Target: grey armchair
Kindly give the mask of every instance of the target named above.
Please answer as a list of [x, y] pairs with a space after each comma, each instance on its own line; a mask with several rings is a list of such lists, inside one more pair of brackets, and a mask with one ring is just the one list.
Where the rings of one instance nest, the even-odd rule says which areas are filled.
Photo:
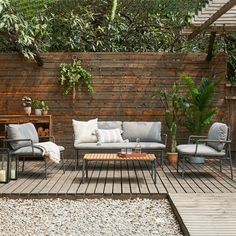
[[[37, 145], [40, 141], [35, 126], [31, 123], [25, 123], [23, 124], [10, 124], [6, 126], [6, 129], [7, 139], [4, 140], [5, 147], [9, 147], [11, 151], [10, 154], [16, 157], [18, 161], [20, 156], [21, 158], [22, 156], [23, 163], [22, 167], [22, 171], [24, 171], [24, 167], [25, 157], [42, 157], [44, 158], [45, 166], [45, 177], [47, 180], [47, 159], [44, 153], [43, 149], [38, 146]], [[65, 174], [64, 159], [64, 147], [62, 146], [56, 146], [59, 148], [61, 163], [62, 163], [63, 171]], [[49, 137], [50, 140], [54, 141], [54, 137]]]
[[225, 123], [214, 122], [208, 132], [208, 136], [197, 136], [191, 135], [189, 138], [189, 143], [177, 146], [178, 157], [177, 170], [179, 173], [179, 165], [182, 161], [182, 177], [184, 177], [185, 170], [186, 158], [190, 156], [195, 156], [195, 157], [199, 156], [204, 157], [218, 159], [220, 160], [220, 170], [222, 173], [222, 160], [229, 160], [231, 175], [232, 180], [233, 178], [232, 161], [230, 143], [231, 143], [229, 131], [229, 127]]

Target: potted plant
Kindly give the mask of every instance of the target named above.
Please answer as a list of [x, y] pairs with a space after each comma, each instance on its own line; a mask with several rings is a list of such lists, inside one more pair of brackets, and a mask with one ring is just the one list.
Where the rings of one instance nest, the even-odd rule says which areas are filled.
[[24, 108], [25, 114], [30, 115], [31, 113], [31, 105], [32, 101], [31, 97], [27, 96], [24, 96], [22, 99], [23, 104]]
[[93, 92], [92, 79], [92, 77], [90, 73], [81, 66], [81, 62], [78, 60], [74, 59], [72, 63], [62, 63], [60, 66], [60, 74], [58, 80], [59, 80], [59, 84], [65, 88], [65, 94], [67, 94], [71, 92], [73, 93], [73, 102], [75, 101], [76, 95], [76, 91], [81, 91], [83, 87], [87, 87], [88, 92]]
[[32, 100], [32, 104], [31, 102], [33, 108], [35, 109], [35, 115], [42, 115], [42, 100], [34, 99], [36, 100]]
[[[187, 91], [186, 96], [186, 100], [190, 106], [184, 110], [184, 115], [185, 121], [184, 123], [187, 129], [190, 131], [191, 135], [203, 135], [209, 125], [211, 125], [213, 121], [212, 120], [218, 109], [211, 107], [211, 106], [215, 93], [215, 91], [221, 80], [218, 80], [214, 82], [207, 78], [202, 78], [200, 84], [195, 84], [194, 80], [189, 76], [184, 75], [180, 78], [183, 83]], [[190, 157], [189, 160], [192, 163], [204, 163], [204, 157]]]
[[176, 165], [178, 157], [178, 155], [176, 152], [177, 140], [176, 142], [177, 126], [180, 120], [181, 114], [183, 112], [183, 108], [188, 106], [183, 97], [183, 96], [179, 95], [178, 92], [178, 85], [174, 84], [171, 89], [171, 91], [166, 91], [168, 90], [164, 89], [159, 92], [159, 96], [165, 110], [165, 121], [166, 125], [170, 132], [171, 142], [171, 152], [167, 153], [168, 159], [170, 164], [174, 166]]
[[42, 113], [43, 115], [47, 115], [48, 113], [49, 107], [47, 106], [45, 101], [43, 100], [41, 101], [42, 109]]

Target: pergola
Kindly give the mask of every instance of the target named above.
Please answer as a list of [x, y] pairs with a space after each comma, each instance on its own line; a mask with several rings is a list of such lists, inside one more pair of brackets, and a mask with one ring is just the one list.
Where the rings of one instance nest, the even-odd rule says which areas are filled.
[[190, 25], [186, 27], [182, 30], [182, 35], [188, 35], [189, 39], [192, 39], [200, 33], [205, 32], [210, 35], [208, 50], [207, 60], [210, 60], [212, 57], [213, 45], [215, 40], [216, 34], [224, 34], [228, 32], [236, 32], [236, 0], [211, 0], [207, 5], [198, 12], [198, 14], [193, 17]]

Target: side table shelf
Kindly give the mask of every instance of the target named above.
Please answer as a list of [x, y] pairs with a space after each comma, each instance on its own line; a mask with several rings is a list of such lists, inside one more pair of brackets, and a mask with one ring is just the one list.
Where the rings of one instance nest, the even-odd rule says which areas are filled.
[[[53, 129], [52, 116], [50, 115], [44, 115], [40, 116], [32, 115], [0, 115], [0, 140], [4, 139], [6, 134], [5, 133], [5, 125], [12, 124], [20, 124], [29, 122], [33, 123], [37, 130], [40, 137], [49, 136], [53, 136]], [[2, 147], [2, 142], [1, 145]]]

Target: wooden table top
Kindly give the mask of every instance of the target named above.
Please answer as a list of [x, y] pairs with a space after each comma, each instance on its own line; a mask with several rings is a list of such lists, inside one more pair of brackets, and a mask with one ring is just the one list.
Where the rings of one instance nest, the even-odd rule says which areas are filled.
[[155, 155], [153, 154], [142, 153], [138, 153], [136, 156], [134, 152], [133, 154], [126, 157], [119, 157], [117, 153], [88, 153], [84, 155], [83, 159], [88, 160], [98, 160], [103, 161], [108, 160], [115, 161], [132, 160], [147, 160], [151, 161], [156, 159]]

